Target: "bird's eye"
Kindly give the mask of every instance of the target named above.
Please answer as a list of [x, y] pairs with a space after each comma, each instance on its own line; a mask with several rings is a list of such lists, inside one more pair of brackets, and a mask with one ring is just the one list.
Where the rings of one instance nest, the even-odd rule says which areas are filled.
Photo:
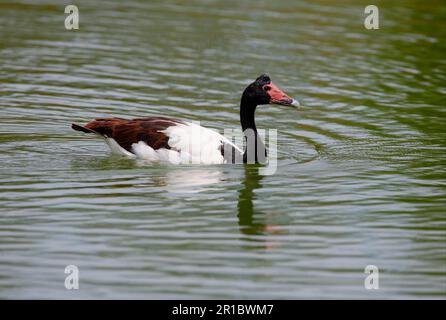
[[270, 86], [269, 86], [265, 86], [263, 87], [266, 92], [272, 89], [271, 88]]

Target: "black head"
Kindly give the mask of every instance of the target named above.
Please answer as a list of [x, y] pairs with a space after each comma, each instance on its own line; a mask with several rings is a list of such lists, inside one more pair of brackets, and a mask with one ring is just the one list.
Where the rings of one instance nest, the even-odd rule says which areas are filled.
[[250, 104], [253, 105], [276, 104], [299, 107], [298, 101], [291, 98], [276, 86], [272, 82], [270, 78], [267, 74], [263, 74], [260, 76], [244, 90], [242, 98]]

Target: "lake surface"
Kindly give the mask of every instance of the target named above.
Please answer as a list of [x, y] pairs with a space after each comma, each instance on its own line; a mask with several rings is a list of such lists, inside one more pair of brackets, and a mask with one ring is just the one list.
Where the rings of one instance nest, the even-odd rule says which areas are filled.
[[[0, 1], [0, 298], [101, 298], [180, 298], [249, 298], [282, 299], [317, 298], [446, 298], [446, 6], [444, 1], [379, 1], [380, 30], [366, 30], [363, 26], [367, 1], [187, 1], [76, 1], [80, 12], [80, 30], [67, 32], [64, 27], [64, 1], [18, 1]], [[114, 116], [130, 118], [157, 115], [193, 120], [213, 129], [239, 128], [238, 102], [245, 86], [266, 71], [280, 88], [306, 105], [302, 112], [278, 106], [259, 106], [256, 126], [278, 130], [278, 171], [272, 176], [261, 176], [256, 166], [232, 165], [210, 166], [149, 164], [113, 156], [101, 140], [70, 130], [71, 122], [83, 124], [96, 117]], [[364, 289], [365, 266], [374, 265], [379, 268], [379, 290]], [[76, 265], [79, 269], [79, 290], [65, 290], [65, 266]]]

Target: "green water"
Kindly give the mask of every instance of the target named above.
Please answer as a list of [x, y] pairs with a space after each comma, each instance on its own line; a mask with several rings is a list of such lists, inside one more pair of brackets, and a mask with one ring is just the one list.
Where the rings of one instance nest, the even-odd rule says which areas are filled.
[[[446, 298], [446, 6], [444, 1], [374, 1], [380, 10], [380, 30], [366, 30], [363, 25], [366, 1], [262, 1], [76, 1], [80, 12], [80, 30], [67, 32], [64, 27], [64, 1], [1, 1], [0, 13], [0, 298], [288, 298]], [[134, 117], [161, 115], [201, 122], [205, 126], [216, 129], [239, 128], [238, 107], [241, 92], [248, 83], [266, 71], [280, 88], [307, 106], [301, 113], [284, 107], [262, 106], [257, 111], [257, 127], [278, 129], [278, 170], [273, 176], [260, 176], [256, 167], [239, 165], [195, 166], [150, 165], [112, 156], [104, 142], [70, 130], [70, 122], [85, 123], [93, 118], [107, 116]], [[79, 267], [80, 290], [65, 290], [65, 266], [73, 264]], [[375, 264], [379, 269], [379, 290], [364, 289], [364, 267]]]

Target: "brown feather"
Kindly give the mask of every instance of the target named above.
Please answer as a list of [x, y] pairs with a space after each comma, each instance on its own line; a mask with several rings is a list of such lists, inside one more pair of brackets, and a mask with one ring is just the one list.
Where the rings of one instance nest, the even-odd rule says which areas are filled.
[[92, 121], [83, 127], [75, 124], [71, 125], [73, 129], [79, 131], [96, 133], [115, 140], [118, 144], [126, 150], [132, 152], [132, 144], [140, 141], [144, 142], [155, 150], [162, 148], [171, 149], [168, 143], [169, 138], [162, 131], [171, 126], [177, 125], [182, 123], [181, 121], [173, 119], [161, 117], [149, 117], [147, 118], [142, 118], [129, 120], [120, 118], [99, 118]]

